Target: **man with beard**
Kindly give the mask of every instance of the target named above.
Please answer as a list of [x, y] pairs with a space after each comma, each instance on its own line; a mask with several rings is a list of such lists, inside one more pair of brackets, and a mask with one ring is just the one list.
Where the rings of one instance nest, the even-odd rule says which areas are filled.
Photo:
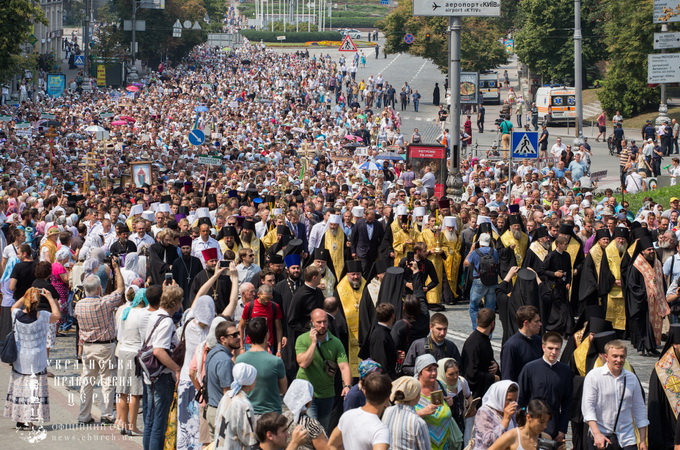
[[666, 278], [668, 285], [680, 275], [680, 254], [675, 251], [680, 248], [677, 243], [676, 235], [671, 231], [670, 231], [659, 236], [658, 245], [656, 252], [663, 266], [663, 272]]
[[251, 220], [247, 219], [243, 221], [243, 226], [240, 233], [241, 248], [248, 248], [252, 250], [254, 254], [254, 258], [253, 263], [263, 268], [265, 263], [265, 248], [261, 241], [257, 237], [255, 233], [255, 223]]
[[[432, 264], [438, 280], [443, 280], [444, 265], [444, 261], [447, 256], [444, 250], [446, 244], [442, 232], [441, 234], [440, 226], [436, 224], [436, 219], [433, 215], [428, 218], [427, 228], [423, 229], [421, 236], [422, 240], [425, 244], [427, 249], [427, 258]], [[442, 283], [438, 283], [432, 288], [427, 290], [426, 296], [428, 304], [433, 306], [433, 309], [439, 310], [443, 310], [442, 299]]]
[[[286, 306], [287, 312], [286, 317], [288, 332], [293, 338], [292, 342], [296, 341], [299, 336], [304, 334], [309, 328], [311, 310], [322, 308], [324, 299], [322, 291], [318, 288], [321, 278], [320, 270], [316, 266], [312, 265], [307, 267], [304, 271], [304, 283], [296, 292], [291, 300], [290, 304]], [[291, 265], [295, 263], [300, 263], [300, 255], [287, 255], [286, 260], [296, 257], [296, 261], [291, 261]]]
[[551, 291], [552, 299], [546, 312], [548, 320], [545, 325], [547, 331], [555, 331], [563, 335], [571, 330], [573, 319], [569, 306], [569, 291], [572, 281], [572, 268], [570, 256], [567, 252], [567, 248], [569, 244], [569, 237], [560, 233], [553, 244], [556, 249], [549, 253], [543, 262], [542, 271], [544, 282], [546, 282]]
[[336, 278], [332, 271], [328, 267], [328, 262], [330, 259], [330, 253], [324, 248], [318, 248], [314, 250], [313, 257], [313, 264], [318, 267], [321, 272], [322, 277], [319, 287], [323, 292], [325, 298], [331, 297], [335, 294], [335, 290], [337, 282]]
[[462, 241], [457, 232], [457, 217], [447, 216], [444, 219], [443, 239], [444, 237], [444, 250], [447, 256], [444, 262], [443, 278], [442, 282], [443, 286], [443, 300], [448, 304], [454, 304], [458, 294], [458, 287], [459, 271], [461, 263], [461, 247]]
[[121, 223], [117, 223], [115, 229], [116, 227], [116, 234], [118, 238], [110, 247], [110, 252], [112, 256], [118, 256], [122, 254], [132, 253], [137, 251], [137, 247], [132, 241], [128, 240], [130, 234], [130, 230], [127, 224]]
[[408, 213], [406, 205], [399, 205], [397, 208], [397, 219], [391, 224], [392, 238], [392, 245], [394, 256], [394, 265], [398, 265], [402, 258], [404, 258], [408, 252], [413, 252], [413, 245], [420, 240], [420, 233], [413, 228], [409, 226]]
[[663, 322], [663, 318], [669, 314], [670, 310], [665, 298], [666, 284], [663, 276], [662, 267], [655, 254], [652, 241], [648, 235], [638, 239], [637, 246], [640, 251], [629, 268], [626, 286], [625, 297], [630, 320], [631, 342], [640, 355], [646, 356], [647, 354], [660, 355], [656, 348], [660, 344]]
[[551, 245], [550, 234], [549, 236], [548, 228], [542, 226], [535, 229], [532, 235], [531, 243], [528, 247], [523, 263], [523, 268], [534, 268], [540, 276], [541, 274], [540, 270], [543, 262], [550, 251]]
[[184, 294], [183, 305], [183, 309], [187, 310], [190, 306], [192, 300], [191, 293], [191, 288], [193, 281], [202, 270], [202, 265], [199, 259], [191, 255], [192, 239], [190, 236], [180, 236], [179, 242], [181, 254], [172, 264], [172, 271], [173, 279], [183, 290]]
[[622, 262], [627, 250], [629, 233], [628, 229], [623, 227], [616, 227], [614, 230], [614, 241], [609, 244], [606, 249], [607, 265], [611, 275], [608, 289], [604, 304], [606, 315], [605, 319], [613, 324], [613, 328], [618, 331], [621, 336], [626, 329], [626, 310], [623, 287], [623, 279]]
[[648, 411], [650, 423], [649, 430], [649, 448], [664, 450], [673, 450], [673, 443], [674, 435], [678, 421], [675, 413], [680, 407], [680, 400], [677, 393], [675, 381], [680, 375], [680, 324], [672, 324], [667, 335], [667, 339], [662, 351], [659, 360], [652, 371], [649, 384], [649, 392]]
[[[215, 310], [219, 313], [225, 309], [229, 305], [232, 283], [238, 284], [238, 272], [235, 278], [231, 277], [229, 273], [225, 271], [227, 273], [221, 273], [216, 284], [213, 284], [206, 295], [211, 296], [215, 302]], [[193, 302], [196, 298], [196, 296], [202, 286], [215, 274], [216, 268], [218, 262], [217, 257], [217, 249], [212, 248], [203, 251], [203, 256], [206, 262], [206, 267], [194, 277], [190, 290], [190, 301]]]
[[[294, 332], [288, 327], [287, 323], [289, 316], [289, 308], [292, 302], [293, 297], [302, 284], [300, 259], [300, 255], [289, 255], [286, 259], [287, 271], [287, 275], [285, 279], [277, 283], [274, 289], [274, 296], [280, 298], [280, 304], [283, 317], [282, 323], [284, 336], [286, 336], [288, 342], [294, 342]], [[288, 345], [283, 348], [282, 355], [286, 369], [289, 381], [294, 378], [296, 369], [294, 349], [292, 345]], [[282, 256], [274, 255], [277, 261]]]
[[[579, 241], [574, 232], [574, 226], [573, 222], [564, 222], [559, 227], [559, 234], [568, 238], [568, 244], [565, 251], [569, 255], [572, 269], [571, 276], [571, 283], [568, 292], [567, 300], [569, 305], [572, 316], [578, 311], [578, 288], [580, 280], [580, 274], [585, 256], [582, 243]], [[554, 241], [551, 249], [557, 249]], [[572, 283], [575, 283], [576, 289], [571, 289]]]
[[606, 251], [610, 242], [610, 236], [606, 227], [596, 231], [595, 243], [584, 260], [582, 276], [580, 280], [579, 289], [579, 313], [585, 308], [589, 306], [600, 306], [604, 305], [607, 294], [611, 288], [613, 283], [612, 274], [609, 267], [608, 258]]
[[277, 225], [276, 230], [276, 242], [272, 246], [267, 249], [266, 254], [270, 261], [273, 255], [277, 255], [285, 256], [283, 250], [293, 238], [289, 228], [284, 225]]
[[230, 250], [237, 254], [241, 247], [241, 242], [239, 238], [238, 233], [235, 226], [224, 226], [220, 231], [217, 237], [222, 253], [226, 253], [227, 250]]
[[359, 351], [359, 310], [361, 298], [367, 282], [362, 278], [361, 265], [361, 261], [351, 260], [346, 262], [346, 276], [341, 279], [337, 286], [337, 296], [340, 300], [346, 321], [349, 334], [349, 348], [348, 355], [351, 372], [353, 377], [358, 377]]
[[358, 340], [361, 345], [367, 341], [371, 329], [374, 323], [375, 315], [375, 308], [379, 302], [379, 296], [383, 280], [387, 269], [392, 266], [391, 260], [382, 259], [375, 262], [374, 267], [375, 276], [369, 280], [363, 290], [359, 308], [359, 323]]
[[329, 252], [336, 279], [341, 279], [345, 268], [345, 261], [348, 256], [347, 238], [345, 234], [340, 228], [342, 221], [341, 215], [334, 214], [330, 216], [328, 223], [328, 228], [323, 235], [318, 248], [324, 249]]
[[500, 245], [497, 248], [499, 256], [500, 275], [503, 279], [512, 266], [517, 266], [521, 267], [529, 244], [529, 240], [527, 234], [522, 231], [522, 224], [521, 217], [515, 213], [508, 216], [509, 228], [502, 233], [499, 241]]

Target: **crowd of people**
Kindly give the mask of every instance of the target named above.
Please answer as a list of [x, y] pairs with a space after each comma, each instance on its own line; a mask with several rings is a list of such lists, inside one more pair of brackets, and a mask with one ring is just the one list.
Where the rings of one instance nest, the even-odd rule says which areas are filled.
[[[1, 237], [2, 337], [14, 328], [20, 357], [13, 365], [4, 414], [24, 430], [49, 420], [49, 351], [59, 339], [73, 339], [73, 356], [83, 362], [79, 424], [93, 424], [93, 388], [100, 382], [103, 395], [98, 421], [116, 425], [122, 434], [142, 437], [144, 448], [223, 448], [472, 449], [564, 448], [568, 431], [574, 448], [673, 449], [678, 399], [673, 379], [680, 375], [678, 308], [680, 261], [677, 230], [680, 200], [662, 206], [649, 197], [637, 212], [608, 192], [600, 202], [578, 181], [581, 162], [593, 156], [588, 147], [550, 151], [555, 160], [540, 169], [527, 160], [514, 166], [472, 158], [463, 161], [464, 191], [460, 203], [435, 194], [433, 167], [380, 159], [390, 142], [400, 152], [405, 140], [393, 101], [381, 106], [369, 92], [395, 90], [381, 75], [367, 77], [363, 92], [332, 58], [274, 52], [250, 43], [232, 53], [199, 45], [183, 63], [149, 75], [128, 95], [112, 90], [77, 92], [3, 108], [2, 148]], [[470, 333], [461, 349], [450, 339], [446, 305], [469, 303]], [[626, 356], [628, 339], [640, 355], [659, 357], [646, 397]], [[502, 325], [502, 351], [498, 361], [490, 343], [498, 320]], [[198, 149], [188, 143], [188, 133], [196, 127], [204, 132], [207, 142]], [[101, 143], [85, 128], [95, 125], [106, 129], [110, 139]], [[222, 157], [220, 167], [203, 166], [197, 155]], [[382, 162], [375, 170], [358, 168], [366, 162]]]

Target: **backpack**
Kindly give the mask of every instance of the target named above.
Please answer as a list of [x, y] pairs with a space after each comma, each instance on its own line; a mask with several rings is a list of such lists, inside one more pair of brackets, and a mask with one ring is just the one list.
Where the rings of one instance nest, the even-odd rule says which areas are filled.
[[480, 258], [480, 261], [478, 269], [479, 278], [484, 286], [492, 286], [498, 284], [498, 279], [500, 271], [499, 265], [494, 258], [492, 250], [486, 253], [482, 253], [479, 249], [474, 250]]

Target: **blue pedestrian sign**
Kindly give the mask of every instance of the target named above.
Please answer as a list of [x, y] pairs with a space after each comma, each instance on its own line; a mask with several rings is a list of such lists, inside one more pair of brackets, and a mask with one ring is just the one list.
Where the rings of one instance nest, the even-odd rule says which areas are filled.
[[523, 132], [512, 132], [512, 158], [537, 159], [539, 154], [538, 148], [538, 132], [530, 131]]
[[205, 136], [204, 132], [199, 129], [194, 129], [188, 134], [189, 141], [192, 145], [197, 146], [202, 145], [205, 141]]
[[84, 67], [84, 55], [75, 55], [74, 58], [74, 65], [78, 67]]
[[415, 38], [413, 34], [407, 33], [404, 37], [404, 42], [407, 44], [411, 44], [414, 42]]

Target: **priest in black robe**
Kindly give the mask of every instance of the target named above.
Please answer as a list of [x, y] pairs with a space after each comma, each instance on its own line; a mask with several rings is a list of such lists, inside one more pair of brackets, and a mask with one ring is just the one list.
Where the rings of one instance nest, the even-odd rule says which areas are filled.
[[191, 288], [194, 280], [199, 273], [203, 271], [201, 260], [191, 255], [192, 246], [192, 238], [189, 236], [181, 236], [179, 240], [181, 255], [172, 262], [172, 273], [174, 281], [183, 289], [184, 294], [183, 305], [183, 309], [187, 310], [191, 305], [193, 298], [191, 295]]
[[547, 256], [551, 249], [551, 240], [548, 232], [548, 228], [542, 226], [537, 228], [533, 232], [531, 242], [526, 252], [522, 267], [527, 268], [532, 268], [538, 273], [539, 277], [542, 276], [541, 270], [543, 262]]
[[147, 273], [151, 280], [151, 284], [162, 285], [165, 280], [165, 274], [171, 272], [171, 268], [173, 263], [178, 256], [178, 247], [172, 244], [173, 238], [166, 233], [159, 232], [160, 240], [156, 242], [149, 247], [149, 254], [147, 267]]
[[555, 331], [563, 335], [572, 330], [573, 320], [569, 303], [569, 290], [572, 280], [572, 268], [570, 255], [566, 251], [569, 244], [569, 237], [561, 235], [556, 238], [554, 245], [557, 248], [548, 254], [542, 266], [542, 271], [544, 280], [551, 292], [552, 298], [547, 308], [546, 315], [548, 319], [545, 327], [547, 331]]
[[[218, 262], [217, 257], [217, 248], [209, 248], [201, 251], [206, 263], [205, 269], [198, 273], [193, 280], [190, 290], [189, 304], [193, 303], [196, 295], [200, 288], [204, 284], [214, 275], [216, 266]], [[228, 306], [230, 299], [232, 284], [230, 276], [224, 273], [220, 275], [216, 284], [212, 286], [207, 295], [211, 296], [215, 302], [215, 310], [218, 315]]]
[[[304, 283], [296, 292], [287, 308], [287, 313], [286, 317], [288, 333], [293, 338], [292, 342], [296, 342], [297, 338], [306, 332], [310, 330], [311, 312], [314, 310], [323, 308], [324, 297], [322, 292], [318, 287], [321, 277], [320, 271], [317, 267], [312, 265], [306, 268], [304, 272]], [[299, 266], [300, 255], [289, 255], [285, 258], [288, 266], [288, 260], [296, 258]]]
[[[288, 326], [288, 320], [290, 316], [290, 306], [295, 295], [302, 285], [300, 259], [300, 255], [292, 255], [285, 262], [287, 266], [287, 277], [275, 285], [274, 291], [279, 293], [281, 300], [281, 309], [283, 316], [282, 325], [283, 329], [283, 333], [287, 338], [287, 344], [282, 350], [282, 356], [289, 382], [296, 377], [297, 365], [294, 347], [296, 337], [294, 333]], [[273, 255], [272, 260], [278, 263], [279, 259], [284, 259], [279, 255]]]
[[649, 384], [648, 417], [650, 423], [648, 433], [649, 449], [673, 450], [675, 430], [678, 422], [675, 413], [680, 407], [680, 400], [672, 380], [680, 378], [680, 353], [675, 348], [680, 345], [680, 324], [672, 324], [667, 334], [667, 338], [659, 359], [652, 371]]
[[615, 280], [609, 268], [606, 252], [606, 249], [610, 242], [610, 236], [609, 232], [606, 228], [602, 228], [596, 231], [595, 241], [584, 261], [579, 286], [579, 316], [585, 307], [598, 305], [601, 306], [605, 304], [607, 296], [613, 285]]
[[494, 358], [494, 352], [490, 340], [490, 335], [493, 331], [495, 327], [495, 312], [487, 308], [483, 308], [479, 310], [477, 320], [477, 327], [470, 335], [465, 342], [461, 354], [461, 373], [469, 383], [473, 398], [482, 398], [490, 386], [496, 381], [500, 379], [500, 371], [497, 363]]
[[522, 231], [522, 225], [521, 216], [514, 214], [510, 214], [506, 223], [508, 228], [503, 230], [497, 242], [496, 248], [498, 252], [499, 258], [500, 274], [501, 278], [505, 278], [511, 267], [517, 266], [521, 267], [525, 256], [529, 246], [529, 238], [527, 234]]
[[257, 238], [255, 231], [255, 222], [249, 219], [243, 220], [243, 225], [240, 231], [239, 235], [241, 243], [241, 248], [249, 248], [253, 250], [255, 256], [254, 263], [258, 265], [261, 269], [265, 267], [266, 259], [266, 250], [264, 245], [259, 238]]
[[392, 261], [389, 259], [382, 259], [375, 262], [371, 271], [376, 273], [369, 282], [368, 279], [361, 298], [359, 308], [359, 327], [358, 340], [360, 346], [367, 342], [370, 332], [375, 320], [375, 308], [379, 302], [382, 283], [388, 268], [392, 266]]

